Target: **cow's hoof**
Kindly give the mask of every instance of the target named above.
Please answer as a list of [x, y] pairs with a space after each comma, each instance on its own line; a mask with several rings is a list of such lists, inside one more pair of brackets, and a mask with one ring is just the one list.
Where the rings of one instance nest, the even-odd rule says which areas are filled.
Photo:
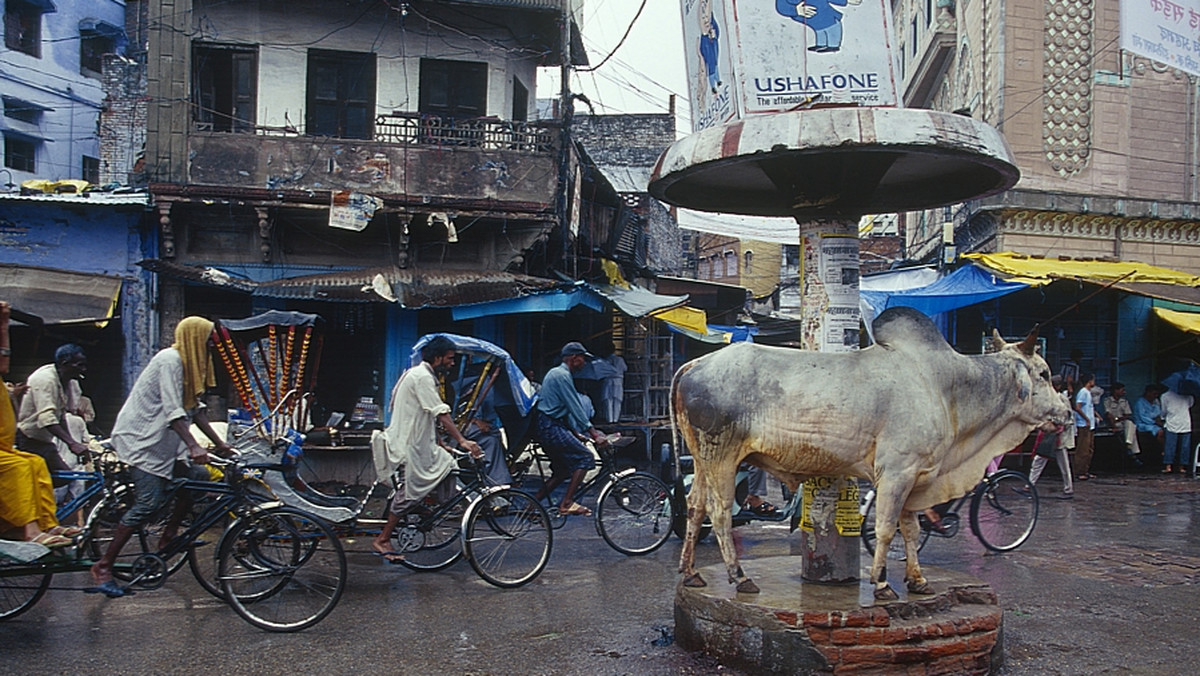
[[759, 587], [750, 579], [748, 578], [737, 584], [736, 589], [737, 593], [743, 593], [756, 594], [760, 592]]
[[707, 583], [703, 579], [699, 573], [694, 573], [684, 578], [682, 585], [686, 587], [697, 588], [706, 587]]
[[926, 595], [933, 594], [934, 592], [931, 586], [927, 581], [923, 580], [919, 582], [908, 581], [906, 586], [910, 593]]
[[888, 586], [883, 586], [885, 587], [877, 588], [874, 592], [874, 598], [879, 601], [889, 601], [898, 600], [898, 594]]

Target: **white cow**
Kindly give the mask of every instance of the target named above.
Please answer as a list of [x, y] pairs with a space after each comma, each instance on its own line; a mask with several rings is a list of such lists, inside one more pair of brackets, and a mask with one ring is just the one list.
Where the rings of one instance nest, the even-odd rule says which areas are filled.
[[1019, 444], [1039, 423], [1068, 421], [1069, 409], [1051, 387], [1048, 365], [1035, 351], [1036, 330], [1021, 343], [1006, 344], [996, 334], [993, 354], [966, 356], [953, 351], [927, 317], [909, 308], [892, 308], [881, 314], [872, 325], [877, 344], [854, 353], [833, 354], [740, 343], [686, 363], [675, 375], [672, 386], [672, 421], [694, 457], [695, 477], [688, 499], [688, 527], [680, 564], [685, 586], [705, 586], [693, 563], [695, 539], [705, 514], [709, 513], [730, 578], [740, 592], [758, 592], [757, 586], [742, 572], [729, 533], [737, 467], [744, 461], [764, 468], [796, 490], [805, 478], [846, 474], [868, 479], [876, 485], [876, 547], [871, 574], [878, 599], [896, 598], [886, 582], [886, 553], [898, 526], [904, 538], [907, 556], [906, 579], [909, 592], [931, 593], [917, 561], [918, 511], [965, 494], [979, 482], [990, 460]]

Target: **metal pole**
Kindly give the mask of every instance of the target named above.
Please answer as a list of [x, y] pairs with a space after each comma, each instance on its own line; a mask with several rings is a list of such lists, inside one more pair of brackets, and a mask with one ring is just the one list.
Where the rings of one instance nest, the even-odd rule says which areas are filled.
[[571, 62], [571, 20], [570, 5], [572, 0], [562, 0], [561, 52], [562, 62], [560, 71], [561, 83], [560, 97], [561, 147], [559, 175], [559, 213], [562, 243], [562, 267], [567, 273], [570, 227], [570, 204], [571, 188], [570, 173], [571, 139], [570, 128], [572, 121], [573, 105], [570, 88]]

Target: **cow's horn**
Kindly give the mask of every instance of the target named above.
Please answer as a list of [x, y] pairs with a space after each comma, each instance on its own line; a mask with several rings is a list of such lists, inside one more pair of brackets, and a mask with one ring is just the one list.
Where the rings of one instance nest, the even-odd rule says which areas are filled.
[[1030, 356], [1034, 355], [1036, 350], [1039, 330], [1039, 326], [1035, 326], [1018, 346], [1021, 352]]
[[993, 334], [991, 338], [990, 352], [999, 352], [1005, 347], [1006, 343], [999, 333], [997, 329], [993, 329]]

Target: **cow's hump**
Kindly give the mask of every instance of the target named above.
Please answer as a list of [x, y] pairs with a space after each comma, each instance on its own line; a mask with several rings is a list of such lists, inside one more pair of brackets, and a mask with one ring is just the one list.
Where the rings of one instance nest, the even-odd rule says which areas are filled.
[[917, 310], [906, 307], [894, 307], [886, 310], [877, 317], [872, 324], [872, 329], [876, 343], [885, 348], [908, 351], [913, 350], [953, 350], [943, 337], [929, 318]]

